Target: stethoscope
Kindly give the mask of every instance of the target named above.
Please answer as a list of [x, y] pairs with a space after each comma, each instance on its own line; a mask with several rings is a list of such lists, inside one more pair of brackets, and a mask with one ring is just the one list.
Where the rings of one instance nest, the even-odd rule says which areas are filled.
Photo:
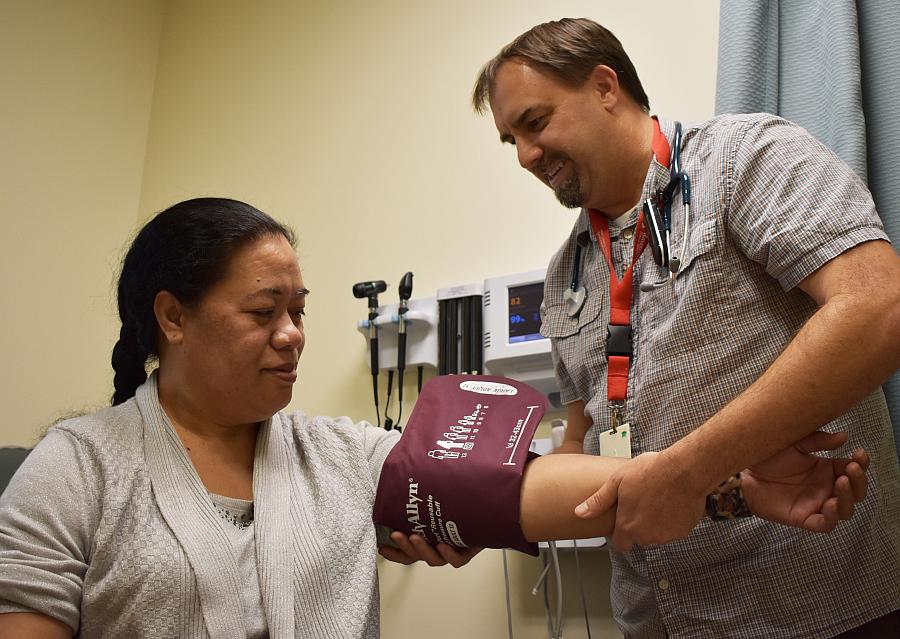
[[[691, 196], [690, 178], [681, 166], [682, 128], [681, 122], [675, 122], [675, 131], [670, 160], [670, 179], [666, 187], [645, 200], [642, 209], [645, 222], [648, 228], [649, 244], [654, 262], [659, 266], [668, 270], [668, 277], [658, 282], [640, 284], [641, 292], [648, 292], [673, 282], [682, 265], [688, 237]], [[569, 317], [576, 317], [580, 312], [586, 298], [586, 289], [580, 284], [582, 264], [582, 246], [576, 243], [570, 287], [563, 294]], [[671, 213], [673, 197], [680, 186], [681, 191], [684, 217], [681, 256], [676, 255], [673, 250], [671, 226]]]

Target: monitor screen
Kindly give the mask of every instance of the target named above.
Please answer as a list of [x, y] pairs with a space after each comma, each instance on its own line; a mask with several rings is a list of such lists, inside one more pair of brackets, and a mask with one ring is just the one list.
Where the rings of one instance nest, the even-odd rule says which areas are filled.
[[509, 343], [515, 343], [541, 339], [545, 339], [540, 333], [541, 320], [540, 315], [540, 306], [543, 300], [543, 282], [536, 283], [508, 288], [509, 302], [508, 308], [509, 326]]

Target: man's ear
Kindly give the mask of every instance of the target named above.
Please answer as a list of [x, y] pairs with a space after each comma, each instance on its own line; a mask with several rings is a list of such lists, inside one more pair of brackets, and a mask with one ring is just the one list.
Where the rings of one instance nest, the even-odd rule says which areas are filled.
[[595, 93], [600, 102], [605, 108], [610, 109], [614, 108], [620, 100], [620, 88], [617, 73], [610, 67], [606, 65], [597, 65], [592, 70], [588, 78], [588, 82], [591, 88]]
[[170, 345], [180, 344], [183, 339], [184, 306], [171, 292], [163, 290], [157, 293], [154, 302], [154, 313], [163, 338]]

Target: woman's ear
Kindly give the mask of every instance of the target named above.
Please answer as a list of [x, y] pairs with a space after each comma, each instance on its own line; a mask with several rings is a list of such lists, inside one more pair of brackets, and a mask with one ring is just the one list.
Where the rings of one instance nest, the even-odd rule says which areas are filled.
[[162, 335], [169, 345], [181, 344], [183, 338], [183, 330], [184, 308], [181, 302], [170, 292], [164, 290], [157, 293], [154, 302], [154, 313]]

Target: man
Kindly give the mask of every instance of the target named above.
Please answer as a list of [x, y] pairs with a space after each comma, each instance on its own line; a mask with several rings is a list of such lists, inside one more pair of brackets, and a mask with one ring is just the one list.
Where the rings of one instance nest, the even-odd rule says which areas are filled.
[[[665, 451], [636, 460], [578, 509], [586, 518], [617, 502], [611, 596], [617, 623], [628, 637], [900, 637], [900, 475], [881, 384], [900, 364], [900, 260], [890, 246], [865, 185], [829, 151], [796, 125], [769, 115], [722, 116], [677, 134], [675, 122], [649, 116], [649, 102], [628, 56], [612, 33], [592, 21], [568, 19], [536, 26], [513, 41], [483, 68], [472, 96], [476, 111], [491, 110], [502, 141], [515, 145], [520, 164], [553, 189], [563, 206], [582, 209], [571, 234], [548, 267], [542, 333], [549, 338], [569, 423], [563, 452], [620, 452]], [[724, 481], [820, 427], [850, 431], [850, 443], [872, 453], [869, 495], [851, 519], [826, 536], [769, 524], [758, 519], [702, 520], [706, 495]], [[642, 251], [653, 231], [654, 208], [660, 220], [670, 207], [670, 241], [662, 228], [653, 251]], [[690, 208], [684, 206], [683, 184], [679, 169], [691, 179]], [[755, 477], [732, 478], [729, 489]]]

